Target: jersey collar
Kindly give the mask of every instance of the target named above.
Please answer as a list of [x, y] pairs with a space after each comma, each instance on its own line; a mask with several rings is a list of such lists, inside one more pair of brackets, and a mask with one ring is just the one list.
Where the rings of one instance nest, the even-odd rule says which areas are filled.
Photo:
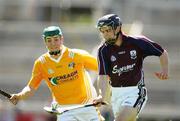
[[47, 53], [49, 58], [53, 61], [57, 63], [60, 61], [66, 49], [67, 48], [63, 45], [62, 44], [62, 48], [61, 55], [60, 54], [59, 58], [55, 59], [50, 56], [49, 52]]

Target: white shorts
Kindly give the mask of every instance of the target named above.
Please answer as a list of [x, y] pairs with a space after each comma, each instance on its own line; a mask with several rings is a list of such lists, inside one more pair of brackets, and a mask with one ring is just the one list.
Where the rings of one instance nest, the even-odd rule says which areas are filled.
[[72, 110], [67, 112], [65, 112], [62, 114], [61, 115], [57, 115], [57, 121], [102, 121], [103, 119], [101, 120], [102, 117], [101, 116], [96, 107], [92, 106], [88, 107], [86, 107]]
[[145, 87], [139, 87], [138, 89], [138, 86], [133, 86], [129, 87], [112, 87], [112, 99], [111, 97], [113, 111], [116, 118], [116, 115], [120, 112], [122, 108], [120, 107], [125, 106], [129, 106], [135, 108], [139, 109], [138, 110], [137, 118], [139, 114], [143, 108], [146, 103], [147, 99], [147, 91]]

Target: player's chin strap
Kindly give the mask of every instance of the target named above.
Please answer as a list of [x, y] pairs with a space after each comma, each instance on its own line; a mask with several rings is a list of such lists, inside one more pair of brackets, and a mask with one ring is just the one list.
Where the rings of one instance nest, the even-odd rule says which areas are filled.
[[108, 44], [114, 45], [116, 42], [121, 32], [120, 30], [115, 36], [117, 37], [114, 39], [109, 39], [105, 42]]
[[59, 50], [55, 50], [57, 51], [52, 51], [48, 53], [51, 55], [56, 55], [60, 54], [61, 51]]

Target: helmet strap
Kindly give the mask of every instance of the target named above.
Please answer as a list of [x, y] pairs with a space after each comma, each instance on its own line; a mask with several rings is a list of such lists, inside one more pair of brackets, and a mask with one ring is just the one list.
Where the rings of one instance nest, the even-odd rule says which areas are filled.
[[114, 39], [109, 39], [105, 42], [112, 45], [114, 45], [115, 44], [121, 32], [121, 29], [116, 35], [114, 32], [114, 34], [116, 38]]
[[116, 35], [116, 41], [121, 33], [121, 29]]

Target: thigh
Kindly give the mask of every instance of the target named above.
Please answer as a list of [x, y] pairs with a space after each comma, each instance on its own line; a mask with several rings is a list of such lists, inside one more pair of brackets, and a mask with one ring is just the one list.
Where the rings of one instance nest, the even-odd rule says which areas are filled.
[[123, 102], [124, 98], [121, 92], [118, 88], [112, 88], [112, 92], [111, 103], [114, 116], [116, 117], [117, 112], [119, 112], [121, 108], [122, 100]]
[[135, 113], [137, 117], [139, 113], [143, 108], [146, 103], [147, 99], [147, 95], [146, 88], [142, 87], [141, 88], [137, 87], [126, 87], [128, 88], [123, 88], [115, 89], [112, 96], [112, 104], [113, 110], [115, 117], [119, 116], [122, 112], [123, 115], [125, 115], [124, 112], [130, 112], [128, 113], [126, 114], [132, 113], [134, 115]]
[[115, 121], [136, 121], [136, 120], [137, 110], [138, 112], [137, 108], [135, 108], [128, 106], [122, 106], [120, 111], [118, 112], [116, 116]]
[[101, 114], [105, 119], [105, 121], [114, 121], [114, 115], [112, 110], [112, 106], [110, 105], [102, 105], [100, 108]]

